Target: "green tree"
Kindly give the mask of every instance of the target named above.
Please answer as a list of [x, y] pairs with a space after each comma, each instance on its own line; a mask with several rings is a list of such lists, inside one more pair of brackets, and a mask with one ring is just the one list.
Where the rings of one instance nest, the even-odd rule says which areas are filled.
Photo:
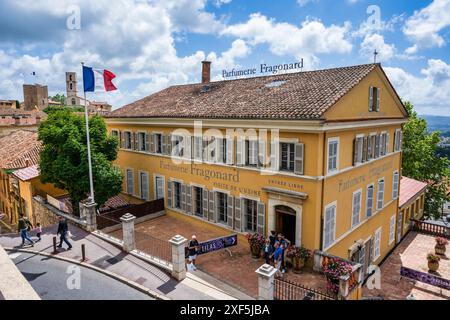
[[447, 198], [446, 193], [450, 183], [450, 172], [449, 168], [450, 162], [448, 158], [438, 156], [438, 145], [440, 132], [436, 131], [430, 133], [427, 128], [427, 124], [426, 120], [419, 118], [413, 106], [409, 101], [404, 103], [410, 117], [403, 130], [403, 152], [402, 175], [422, 181], [427, 181], [429, 184], [427, 191], [424, 211], [426, 216], [433, 218], [437, 218], [441, 216], [442, 212], [442, 207]]
[[60, 102], [62, 107], [63, 106], [66, 104], [66, 98], [64, 94], [59, 94], [59, 93], [54, 96], [50, 98], [56, 102]]
[[[38, 132], [39, 138], [43, 143], [43, 148], [40, 155], [40, 167], [42, 183], [52, 183], [57, 187], [68, 191], [72, 201], [75, 215], [79, 215], [78, 203], [87, 198], [90, 189], [86, 141], [85, 118], [74, 113], [69, 109], [61, 108], [50, 113], [46, 121], [41, 124]], [[105, 203], [109, 198], [121, 193], [122, 173], [111, 164], [117, 158], [118, 146], [117, 138], [108, 136], [104, 120], [98, 116], [92, 116], [89, 120], [91, 148], [95, 199], [99, 207]]]

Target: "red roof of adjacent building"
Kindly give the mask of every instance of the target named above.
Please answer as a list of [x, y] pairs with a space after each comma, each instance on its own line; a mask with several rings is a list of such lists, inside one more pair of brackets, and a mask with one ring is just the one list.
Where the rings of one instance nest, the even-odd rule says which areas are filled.
[[19, 169], [38, 164], [40, 155], [40, 151], [42, 147], [42, 143], [38, 140], [38, 136], [37, 132], [23, 130], [19, 130], [1, 138], [0, 139], [0, 168], [5, 169]]
[[420, 193], [425, 190], [428, 184], [426, 182], [422, 182], [414, 179], [403, 176], [401, 179], [400, 184], [399, 207], [401, 207], [415, 197]]
[[38, 165], [34, 165], [32, 166], [14, 171], [13, 175], [17, 177], [19, 179], [23, 181], [27, 181], [35, 178], [39, 176], [40, 174], [39, 167]]

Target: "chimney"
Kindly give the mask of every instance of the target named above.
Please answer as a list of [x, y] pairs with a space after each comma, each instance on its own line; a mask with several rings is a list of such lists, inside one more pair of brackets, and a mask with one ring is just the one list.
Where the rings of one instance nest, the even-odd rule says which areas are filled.
[[25, 161], [26, 167], [29, 167], [31, 163], [31, 159], [29, 158], [25, 158]]
[[210, 70], [211, 62], [209, 61], [202, 61], [202, 82], [203, 84], [211, 82], [210, 81]]

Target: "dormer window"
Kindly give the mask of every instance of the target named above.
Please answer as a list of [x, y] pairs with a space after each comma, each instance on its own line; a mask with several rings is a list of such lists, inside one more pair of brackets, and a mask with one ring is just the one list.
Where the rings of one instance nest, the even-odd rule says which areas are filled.
[[380, 88], [374, 87], [370, 87], [369, 90], [369, 112], [379, 112], [380, 110]]

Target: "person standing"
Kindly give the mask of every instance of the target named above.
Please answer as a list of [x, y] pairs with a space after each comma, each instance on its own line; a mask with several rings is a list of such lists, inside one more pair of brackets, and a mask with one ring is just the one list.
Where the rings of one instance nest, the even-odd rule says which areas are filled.
[[264, 248], [263, 246], [265, 262], [266, 264], [270, 264], [271, 257], [273, 249], [272, 245], [271, 247], [270, 239], [268, 237], [265, 241]]
[[32, 224], [31, 223], [23, 214], [19, 214], [18, 228], [18, 232], [20, 233], [22, 239], [22, 243], [21, 246], [24, 246], [25, 244], [25, 240], [29, 241], [32, 247], [33, 245], [34, 247], [34, 241], [30, 239], [30, 238], [28, 235], [28, 230], [32, 228]]
[[36, 237], [39, 239], [35, 242], [37, 242], [41, 241], [42, 228], [40, 223], [37, 223], [36, 226], [35, 230], [36, 232]]
[[59, 218], [59, 222], [58, 226], [57, 235], [60, 235], [60, 242], [58, 246], [58, 248], [62, 248], [62, 243], [64, 242], [68, 245], [68, 249], [66, 250], [70, 250], [72, 249], [72, 245], [71, 244], [68, 240], [67, 238], [68, 228], [67, 220], [60, 216]]
[[192, 264], [192, 270], [197, 270], [197, 268], [195, 264], [199, 248], [199, 244], [196, 238], [196, 235], [192, 235], [192, 237], [188, 245], [188, 259], [190, 264]]
[[283, 244], [279, 242], [278, 242], [275, 244], [276, 248], [274, 254], [273, 253], [275, 267], [277, 271], [277, 275], [282, 276], [282, 270], [281, 272], [282, 264], [283, 248]]
[[277, 239], [276, 232], [277, 231], [272, 230], [270, 236], [269, 235], [270, 243], [273, 249], [275, 247], [275, 243]]

